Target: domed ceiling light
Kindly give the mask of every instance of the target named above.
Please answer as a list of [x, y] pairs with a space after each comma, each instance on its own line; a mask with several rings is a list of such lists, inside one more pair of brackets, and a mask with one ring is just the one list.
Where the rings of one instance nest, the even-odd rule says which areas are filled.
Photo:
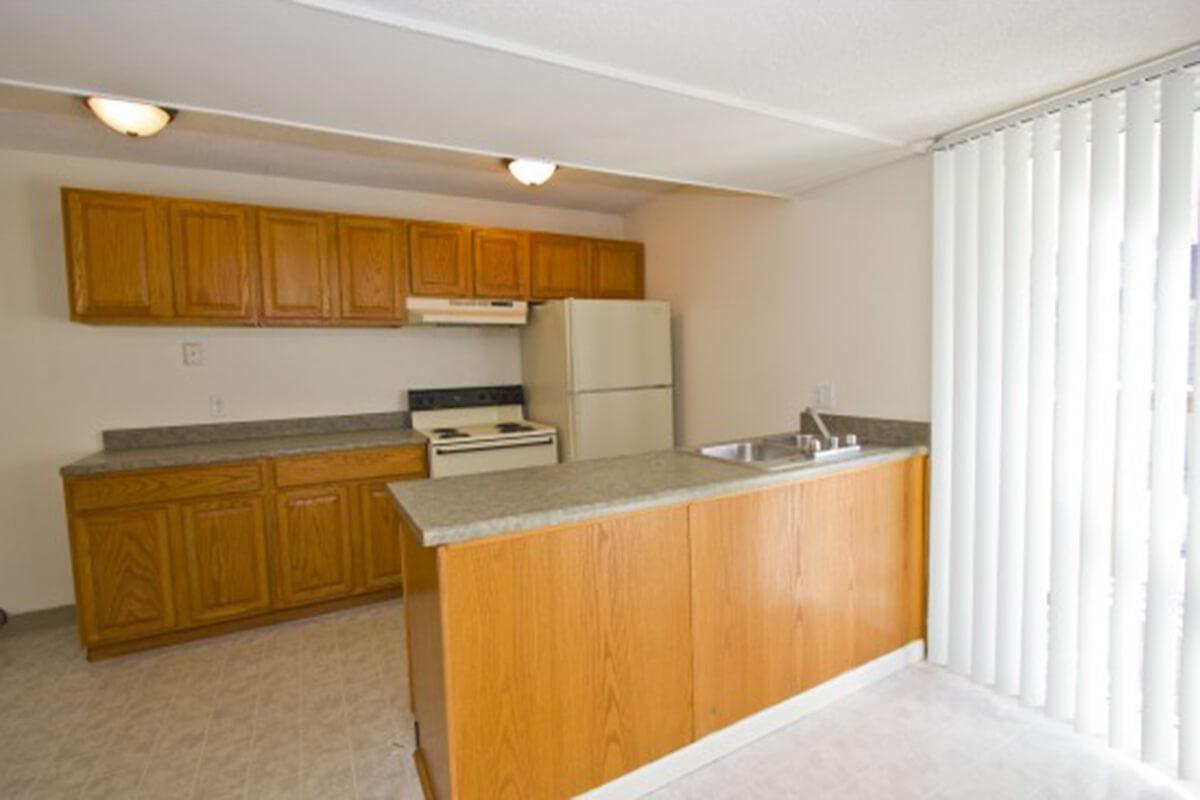
[[153, 136], [159, 132], [174, 118], [176, 111], [149, 104], [93, 96], [86, 98], [85, 103], [97, 118], [110, 128], [119, 133], [137, 138]]
[[517, 181], [527, 186], [538, 186], [547, 182], [556, 171], [557, 167], [555, 163], [542, 160], [526, 158], [506, 159], [507, 169]]

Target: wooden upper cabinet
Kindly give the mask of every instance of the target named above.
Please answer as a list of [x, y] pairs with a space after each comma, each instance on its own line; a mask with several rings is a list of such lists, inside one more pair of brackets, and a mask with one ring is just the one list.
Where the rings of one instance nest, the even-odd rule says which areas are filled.
[[519, 231], [488, 229], [477, 229], [472, 234], [474, 278], [474, 294], [478, 297], [512, 299], [525, 299], [529, 297], [529, 234]]
[[530, 238], [531, 275], [530, 282], [530, 299], [539, 300], [590, 296], [589, 268], [589, 240], [576, 237], [550, 234], [532, 234]]
[[186, 611], [188, 623], [197, 624], [226, 620], [268, 610], [271, 606], [268, 576], [265, 516], [261, 497], [250, 496], [184, 503], [181, 508], [182, 525], [180, 547], [176, 549], [177, 568], [182, 577], [183, 597], [180, 604]]
[[74, 319], [143, 319], [169, 318], [173, 310], [165, 225], [161, 203], [152, 197], [70, 189], [62, 190], [71, 314]]
[[262, 315], [265, 320], [296, 321], [317, 321], [335, 318], [336, 269], [333, 242], [334, 217], [326, 214], [290, 210], [262, 209], [258, 211], [258, 230]]
[[346, 320], [399, 323], [405, 319], [405, 298], [407, 291], [407, 247], [404, 238], [404, 223], [390, 219], [341, 215], [338, 219], [338, 235], [341, 317]]
[[72, 541], [80, 630], [85, 644], [90, 645], [123, 640], [171, 630], [177, 623], [170, 563], [170, 516], [167, 508], [160, 506], [117, 510], [80, 516], [74, 520]]
[[177, 317], [226, 321], [253, 321], [255, 317], [252, 282], [253, 261], [251, 213], [248, 207], [232, 204], [195, 201], [169, 201], [171, 259]]
[[644, 248], [641, 243], [609, 240], [598, 240], [593, 243], [591, 296], [601, 298], [626, 299], [641, 299], [644, 295]]
[[309, 488], [285, 490], [276, 495], [276, 528], [280, 600], [285, 605], [295, 605], [349, 594], [354, 588], [353, 551], [353, 533], [350, 488], [343, 486], [318, 486]]
[[466, 297], [472, 294], [470, 230], [464, 226], [439, 223], [415, 222], [408, 225], [409, 249], [410, 290], [413, 295], [439, 297]]

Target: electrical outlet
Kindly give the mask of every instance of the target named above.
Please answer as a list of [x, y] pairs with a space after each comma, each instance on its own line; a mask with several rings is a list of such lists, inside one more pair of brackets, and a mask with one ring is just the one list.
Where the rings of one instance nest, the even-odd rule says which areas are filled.
[[814, 387], [813, 398], [813, 405], [817, 408], [823, 410], [830, 410], [834, 407], [835, 399], [835, 391], [834, 384], [830, 383], [822, 383]]
[[209, 399], [209, 412], [211, 418], [223, 418], [226, 412], [225, 407], [225, 403], [223, 397], [219, 395], [212, 395]]
[[203, 364], [204, 353], [202, 344], [198, 342], [185, 342], [182, 347], [183, 351], [183, 362], [184, 366], [199, 366]]

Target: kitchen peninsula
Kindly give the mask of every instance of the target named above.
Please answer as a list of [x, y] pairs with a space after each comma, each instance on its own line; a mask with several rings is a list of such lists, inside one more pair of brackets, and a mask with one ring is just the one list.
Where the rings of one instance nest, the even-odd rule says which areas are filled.
[[868, 446], [853, 456], [782, 471], [764, 471], [676, 450], [471, 476], [391, 484], [390, 490], [402, 513], [411, 698], [417, 726], [417, 764], [427, 796], [443, 799], [485, 797], [537, 798], [568, 797], [593, 789], [835, 677], [923, 639], [927, 463], [924, 448]]

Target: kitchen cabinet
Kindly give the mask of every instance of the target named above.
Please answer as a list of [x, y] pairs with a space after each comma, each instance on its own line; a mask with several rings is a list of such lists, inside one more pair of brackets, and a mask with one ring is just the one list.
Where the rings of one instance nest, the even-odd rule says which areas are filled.
[[163, 206], [157, 199], [143, 196], [69, 189], [63, 189], [63, 216], [71, 315], [73, 319], [135, 320], [150, 321], [170, 318], [174, 308], [168, 258], [166, 226]]
[[70, 313], [73, 321], [101, 324], [403, 326], [406, 296], [543, 300], [566, 298], [640, 298], [644, 296], [644, 249], [640, 243], [536, 232], [185, 199], [63, 188], [62, 199]]
[[176, 556], [182, 586], [186, 589], [180, 604], [185, 609], [188, 624], [206, 623], [235, 618], [267, 610], [271, 604], [266, 537], [266, 524], [262, 498], [257, 496], [240, 497], [188, 502], [181, 505], [181, 528]]
[[134, 509], [117, 509], [80, 515], [72, 520], [71, 527], [79, 628], [83, 643], [88, 646], [119, 641], [170, 630], [177, 621], [171, 569], [169, 540], [171, 528], [169, 509], [163, 506], [150, 506]]
[[408, 224], [410, 284], [410, 292], [416, 296], [443, 297], [467, 297], [471, 295], [471, 249], [469, 229], [465, 226], [430, 222], [413, 222]]
[[338, 216], [338, 228], [340, 308], [342, 320], [350, 322], [398, 324], [404, 321], [408, 278], [407, 266], [407, 247], [404, 223], [382, 218]]
[[200, 321], [252, 322], [256, 319], [252, 279], [255, 267], [252, 244], [252, 219], [248, 207], [226, 203], [175, 200], [168, 202], [171, 270], [175, 296], [175, 317]]
[[530, 296], [535, 300], [588, 297], [590, 284], [589, 278], [590, 246], [588, 240], [576, 237], [550, 234], [533, 234], [530, 238], [531, 263]]
[[472, 232], [474, 277], [474, 296], [479, 297], [521, 300], [529, 298], [529, 280], [530, 268], [529, 235], [525, 232], [491, 229], [480, 229]]
[[368, 589], [379, 589], [402, 584], [402, 549], [399, 514], [384, 482], [372, 482], [357, 487], [361, 515], [363, 582]]
[[644, 297], [644, 248], [640, 243], [608, 240], [597, 240], [593, 245], [592, 253], [591, 296], [599, 298], [622, 299], [636, 299]]
[[257, 217], [261, 308], [262, 318], [269, 322], [317, 322], [330, 320], [336, 317], [335, 299], [337, 284], [336, 254], [333, 249], [334, 231], [334, 217], [326, 214], [276, 209], [259, 209]]
[[286, 606], [350, 593], [354, 587], [352, 529], [349, 490], [341, 485], [281, 491], [277, 498], [277, 538], [280, 599]]
[[403, 576], [398, 515], [386, 490], [387, 482], [427, 476], [425, 446], [402, 446], [330, 452], [222, 464], [139, 470], [64, 478], [80, 635], [90, 658], [103, 657], [394, 596], [401, 588]]

